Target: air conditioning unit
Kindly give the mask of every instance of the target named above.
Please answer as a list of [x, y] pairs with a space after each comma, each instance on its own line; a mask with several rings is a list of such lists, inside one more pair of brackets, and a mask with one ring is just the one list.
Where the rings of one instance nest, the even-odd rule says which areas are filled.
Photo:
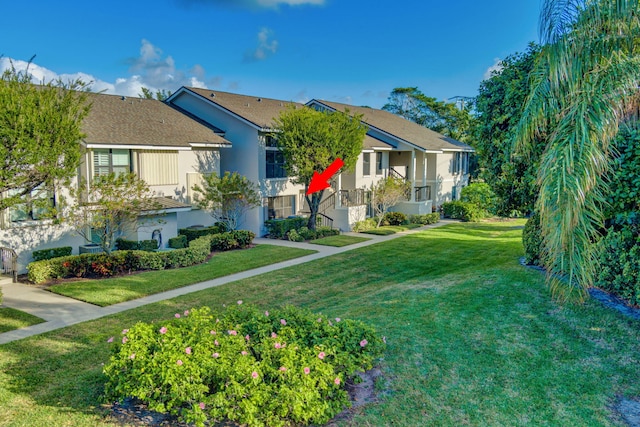
[[83, 245], [79, 246], [79, 252], [80, 254], [87, 253], [99, 253], [103, 252], [102, 248], [99, 245], [95, 244], [85, 244], [87, 245]]

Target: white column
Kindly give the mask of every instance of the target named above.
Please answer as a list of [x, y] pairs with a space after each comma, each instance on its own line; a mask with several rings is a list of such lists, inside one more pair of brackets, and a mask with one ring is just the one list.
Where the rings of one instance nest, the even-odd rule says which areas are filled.
[[411, 152], [411, 196], [410, 200], [411, 202], [415, 202], [415, 191], [416, 169], [416, 157], [415, 150], [414, 148]]
[[341, 173], [337, 175], [337, 191], [334, 197], [336, 197], [335, 203], [335, 207], [337, 208], [341, 208], [341, 186], [342, 188], [341, 181]]

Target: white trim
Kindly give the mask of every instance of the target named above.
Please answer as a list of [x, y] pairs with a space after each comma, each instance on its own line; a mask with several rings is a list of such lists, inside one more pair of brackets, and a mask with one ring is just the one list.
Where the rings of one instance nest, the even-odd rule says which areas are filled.
[[94, 148], [103, 149], [111, 149], [148, 150], [152, 150], [183, 151], [191, 151], [191, 147], [177, 146], [165, 146], [143, 145], [117, 144], [95, 143], [88, 143], [84, 142], [81, 144], [90, 149]]
[[233, 144], [229, 143], [228, 144], [222, 143], [189, 143], [190, 146], [194, 148], [231, 148]]

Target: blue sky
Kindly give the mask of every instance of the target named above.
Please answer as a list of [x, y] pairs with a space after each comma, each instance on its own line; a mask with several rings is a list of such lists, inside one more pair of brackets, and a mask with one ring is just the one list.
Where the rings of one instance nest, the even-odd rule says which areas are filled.
[[0, 68], [5, 67], [11, 59], [18, 68], [34, 55], [33, 74], [39, 79], [79, 77], [96, 82], [93, 89], [130, 96], [138, 95], [141, 86], [174, 91], [184, 84], [257, 96], [305, 102], [314, 98], [381, 108], [394, 87], [416, 86], [424, 93], [442, 100], [457, 96], [474, 96], [483, 77], [500, 58], [525, 49], [529, 42], [538, 40], [537, 28], [540, 0], [451, 0], [447, 2], [424, 0], [367, 1], [363, 0], [115, 0], [107, 2], [33, 0], [28, 2], [10, 1], [3, 5], [2, 34], [0, 38]]

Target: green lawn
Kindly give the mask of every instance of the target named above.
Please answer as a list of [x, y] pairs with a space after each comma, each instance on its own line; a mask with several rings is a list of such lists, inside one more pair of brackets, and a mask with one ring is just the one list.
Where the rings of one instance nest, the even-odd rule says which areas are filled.
[[369, 238], [356, 236], [344, 235], [337, 235], [335, 236], [331, 236], [315, 240], [309, 241], [309, 243], [314, 244], [329, 246], [338, 247], [342, 247], [358, 243], [365, 241], [372, 240]]
[[623, 421], [610, 410], [618, 398], [640, 396], [640, 324], [589, 300], [584, 306], [558, 305], [551, 300], [540, 273], [520, 266], [522, 221], [460, 223], [432, 229], [312, 262], [140, 308], [5, 345], [0, 346], [0, 425], [49, 426], [88, 426], [107, 425], [100, 399], [104, 378], [100, 367], [110, 357], [108, 339], [139, 321], [154, 321], [172, 317], [176, 312], [205, 304], [217, 309], [240, 300], [267, 308], [288, 303], [306, 307], [333, 317], [362, 319], [374, 325], [387, 340], [388, 348], [380, 366], [384, 379], [378, 382], [379, 402], [356, 410], [353, 420], [337, 423], [352, 426], [453, 426], [468, 425], [505, 426], [624, 426]]
[[50, 286], [50, 291], [101, 306], [106, 306], [185, 286], [196, 283], [217, 278], [244, 271], [315, 253], [315, 251], [302, 249], [270, 245], [259, 245], [249, 249], [218, 253], [205, 263], [191, 267], [158, 271], [153, 271], [106, 279], [71, 282]]
[[418, 228], [423, 226], [420, 224], [405, 224], [407, 225], [389, 226], [381, 226], [377, 228], [365, 231], [362, 231], [362, 233], [377, 235], [389, 235], [408, 230]]
[[8, 332], [9, 331], [26, 327], [44, 322], [44, 320], [30, 314], [8, 307], [0, 307], [0, 333]]

